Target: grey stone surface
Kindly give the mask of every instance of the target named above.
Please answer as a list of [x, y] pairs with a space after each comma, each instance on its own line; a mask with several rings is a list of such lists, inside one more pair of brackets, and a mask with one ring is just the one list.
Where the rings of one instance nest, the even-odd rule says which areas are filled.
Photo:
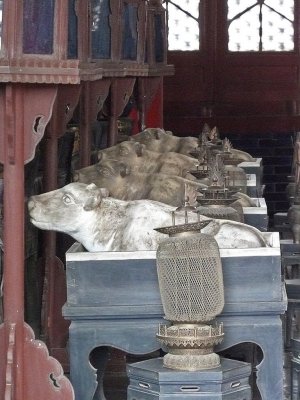
[[[155, 336], [160, 322], [164, 322], [156, 273], [155, 252], [113, 252], [91, 253], [82, 252], [77, 244], [71, 248], [67, 255], [67, 275], [68, 297], [63, 311], [66, 318], [71, 320], [70, 333], [70, 358], [71, 378], [77, 398], [81, 400], [92, 400], [96, 390], [100, 399], [104, 399], [102, 383], [106, 359], [106, 346], [111, 346], [133, 354], [147, 354], [160, 348]], [[216, 350], [223, 350], [244, 342], [252, 342], [260, 346], [264, 355], [262, 362], [257, 366], [257, 385], [263, 400], [283, 400], [283, 356], [281, 316], [286, 308], [286, 294], [281, 279], [281, 260], [278, 234], [272, 232], [273, 246], [266, 248], [221, 250], [225, 289], [225, 304], [224, 311], [217, 319], [224, 323], [225, 338], [223, 342]], [[97, 347], [104, 348], [97, 362], [97, 371], [90, 366], [89, 356], [92, 350]]]
[[164, 367], [162, 358], [157, 358], [127, 365], [127, 372], [130, 379], [127, 400], [133, 400], [156, 399], [169, 400], [180, 397], [180, 400], [219, 400], [223, 399], [234, 400], [252, 400], [251, 388], [249, 384], [249, 378], [251, 371], [251, 365], [248, 363], [222, 358], [220, 367], [213, 369], [194, 372], [172, 370]]

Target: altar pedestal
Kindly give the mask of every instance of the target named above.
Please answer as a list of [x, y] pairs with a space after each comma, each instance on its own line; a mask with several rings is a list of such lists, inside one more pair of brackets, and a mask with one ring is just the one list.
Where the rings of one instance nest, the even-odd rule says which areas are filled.
[[176, 399], [181, 400], [252, 400], [252, 394], [249, 384], [249, 378], [251, 371], [251, 364], [230, 359], [222, 358], [220, 367], [209, 370], [196, 371], [194, 372], [173, 370], [163, 367], [163, 358], [157, 358], [127, 365], [127, 373], [130, 380], [128, 392], [127, 400], [172, 400]]
[[261, 196], [261, 192], [260, 187], [258, 187], [256, 180], [256, 175], [254, 174], [247, 174], [247, 179], [246, 194], [250, 197], [256, 197], [254, 198]]
[[263, 171], [262, 158], [256, 158], [255, 161], [245, 161], [237, 165], [241, 168], [247, 173], [245, 174], [253, 174], [255, 175], [257, 188], [259, 191], [257, 195], [260, 196], [258, 197], [263, 196], [263, 184], [262, 186], [263, 178]]
[[[74, 244], [66, 255], [67, 263], [67, 302], [63, 310], [64, 317], [71, 320], [69, 341], [70, 357], [70, 375], [77, 400], [92, 400], [96, 390], [100, 393], [100, 399], [105, 399], [103, 392], [102, 383], [105, 366], [105, 347], [111, 346], [133, 354], [146, 354], [159, 349], [160, 345], [156, 338], [159, 323], [164, 323], [163, 312], [158, 285], [156, 266], [156, 251], [120, 252], [106, 252], [92, 253], [84, 252], [80, 244]], [[221, 254], [225, 292], [225, 306], [223, 312], [217, 319], [224, 324], [225, 339], [216, 351], [223, 350], [243, 342], [252, 342], [261, 347], [264, 358], [257, 368], [257, 385], [263, 400], [282, 400], [283, 396], [282, 324], [281, 317], [286, 308], [286, 298], [284, 286], [281, 279], [281, 263], [279, 237], [278, 233], [262, 233], [270, 243], [270, 247], [247, 249], [221, 249]], [[95, 347], [103, 347], [103, 357], [98, 360], [98, 371], [90, 365], [89, 355]]]
[[269, 220], [268, 219], [267, 206], [264, 198], [253, 198], [253, 200], [257, 203], [257, 207], [243, 207], [244, 219], [244, 223], [253, 226], [262, 231], [266, 232], [268, 229], [268, 224]]

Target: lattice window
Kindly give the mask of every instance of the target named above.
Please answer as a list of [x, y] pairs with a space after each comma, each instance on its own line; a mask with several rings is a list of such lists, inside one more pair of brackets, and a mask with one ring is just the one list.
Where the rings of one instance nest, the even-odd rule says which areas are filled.
[[228, 49], [231, 51], [294, 51], [294, 0], [227, 0], [228, 10], [227, 18], [228, 28], [228, 38], [229, 36]]
[[199, 13], [199, 0], [165, 0], [165, 5], [167, 10], [168, 28], [168, 50], [182, 50], [186, 51], [199, 50], [200, 44]]
[[3, 4], [3, 0], [0, 0], [0, 49], [1, 51], [2, 43], [2, 16]]

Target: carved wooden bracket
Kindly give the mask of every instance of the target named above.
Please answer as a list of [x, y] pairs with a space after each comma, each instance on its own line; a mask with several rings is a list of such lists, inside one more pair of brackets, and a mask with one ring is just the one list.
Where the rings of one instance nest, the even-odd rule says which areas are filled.
[[[34, 156], [36, 146], [42, 138], [46, 126], [51, 116], [53, 106], [57, 93], [57, 86], [52, 86], [32, 85], [30, 86], [20, 85], [22, 92], [23, 101], [21, 105], [23, 109], [24, 117], [24, 163], [31, 161]], [[11, 125], [15, 124], [15, 119], [18, 118], [20, 111], [16, 105], [16, 95], [15, 91], [11, 85], [7, 84], [0, 87], [0, 162], [4, 163], [5, 156], [4, 149], [7, 153], [9, 162], [14, 164], [16, 155], [16, 140], [19, 140], [19, 136], [23, 134], [23, 132], [17, 132], [13, 129], [9, 129], [8, 147], [5, 147], [4, 140], [4, 132], [7, 132], [7, 124]]]
[[58, 138], [64, 134], [66, 130], [66, 126], [72, 117], [75, 109], [79, 101], [79, 97], [81, 92], [81, 85], [59, 85], [57, 88], [57, 95], [56, 100], [54, 105], [55, 111], [52, 116], [50, 123], [50, 129], [47, 129], [47, 136], [51, 136]]
[[117, 126], [117, 119], [122, 113], [133, 91], [134, 85], [137, 78], [123, 78], [121, 79], [113, 79], [111, 86], [111, 95], [110, 118], [110, 133], [108, 143], [109, 146], [116, 144], [117, 140], [118, 131]]
[[80, 101], [80, 163], [81, 167], [87, 166], [90, 164], [91, 144], [91, 133], [90, 131], [92, 122], [96, 121], [98, 113], [103, 107], [105, 101], [109, 93], [109, 89], [111, 84], [111, 79], [104, 79], [93, 82], [84, 82], [83, 84], [82, 93]]
[[[49, 356], [47, 348], [43, 342], [35, 339], [32, 329], [26, 324], [22, 326], [14, 324], [9, 324], [6, 330], [4, 325], [0, 325], [0, 349], [2, 355], [7, 354], [0, 358], [0, 366], [4, 376], [0, 381], [0, 398], [7, 400], [22, 399], [39, 400], [44, 398], [48, 400], [70, 400], [74, 399], [74, 394], [72, 386], [68, 379], [64, 376], [62, 368], [55, 358]], [[17, 348], [17, 335], [19, 330], [23, 330], [24, 337], [22, 347], [23, 347], [22, 370], [20, 365], [16, 365], [15, 355]], [[23, 373], [22, 380], [22, 385], [20, 385], [20, 379], [18, 387], [15, 376], [20, 375], [21, 371]], [[5, 340], [6, 335], [8, 339]]]

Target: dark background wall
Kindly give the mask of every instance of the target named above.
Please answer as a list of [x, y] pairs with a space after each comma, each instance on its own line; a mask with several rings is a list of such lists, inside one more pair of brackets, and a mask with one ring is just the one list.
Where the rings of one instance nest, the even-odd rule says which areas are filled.
[[274, 212], [286, 212], [289, 207], [288, 199], [285, 191], [288, 181], [287, 177], [291, 174], [291, 169], [293, 153], [293, 133], [288, 134], [276, 133], [267, 133], [263, 134], [254, 134], [246, 136], [242, 134], [223, 134], [221, 138], [228, 137], [234, 148], [240, 149], [248, 152], [254, 157], [263, 157], [263, 183], [265, 186], [264, 197], [266, 201], [268, 209], [268, 213], [270, 218], [270, 225], [272, 224]]

